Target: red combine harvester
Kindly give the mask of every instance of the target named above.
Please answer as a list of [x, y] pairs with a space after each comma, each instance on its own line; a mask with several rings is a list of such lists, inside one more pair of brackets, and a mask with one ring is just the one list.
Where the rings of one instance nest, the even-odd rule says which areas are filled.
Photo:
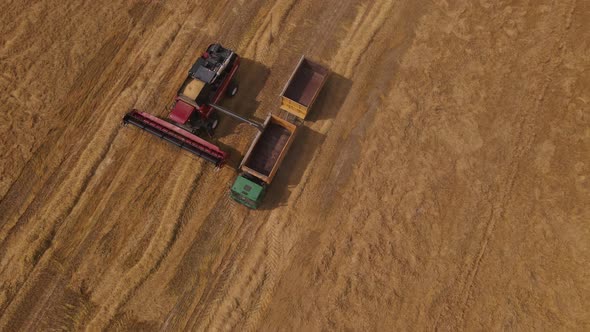
[[203, 158], [219, 167], [223, 166], [229, 156], [228, 152], [223, 151], [217, 146], [200, 137], [205, 131], [211, 138], [218, 123], [218, 118], [215, 110], [228, 115], [262, 130], [262, 125], [243, 117], [217, 105], [224, 95], [233, 96], [238, 92], [238, 84], [233, 80], [240, 63], [240, 58], [236, 53], [217, 44], [211, 44], [191, 68], [187, 77], [179, 90], [167, 119], [162, 119], [135, 109], [125, 115], [123, 119], [124, 124], [129, 123]]

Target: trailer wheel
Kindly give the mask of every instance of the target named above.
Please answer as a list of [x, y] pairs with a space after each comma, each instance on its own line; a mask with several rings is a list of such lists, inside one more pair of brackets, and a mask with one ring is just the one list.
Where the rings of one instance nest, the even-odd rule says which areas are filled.
[[239, 88], [238, 84], [235, 81], [231, 81], [229, 85], [226, 92], [229, 97], [231, 97], [235, 96], [238, 92]]

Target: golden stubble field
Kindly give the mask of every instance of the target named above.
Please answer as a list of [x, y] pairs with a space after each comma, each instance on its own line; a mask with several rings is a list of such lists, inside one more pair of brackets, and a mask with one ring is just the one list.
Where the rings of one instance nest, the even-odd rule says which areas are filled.
[[[434, 0], [318, 1], [314, 0], [240, 1], [41, 1], [7, 0], [0, 5], [0, 330], [88, 329], [161, 330], [590, 330], [590, 1], [454, 1]], [[235, 50], [245, 59], [238, 75], [242, 85], [237, 97], [223, 103], [237, 112], [260, 119], [279, 106], [278, 94], [302, 53], [330, 68], [333, 73], [276, 177], [262, 210], [251, 211], [230, 201], [227, 190], [237, 173], [230, 166], [216, 172], [211, 166], [134, 128], [121, 126], [122, 115], [133, 107], [163, 116], [191, 64], [209, 43], [217, 41]], [[224, 119], [218, 140], [233, 151], [231, 165], [236, 165], [255, 134], [251, 127]]]

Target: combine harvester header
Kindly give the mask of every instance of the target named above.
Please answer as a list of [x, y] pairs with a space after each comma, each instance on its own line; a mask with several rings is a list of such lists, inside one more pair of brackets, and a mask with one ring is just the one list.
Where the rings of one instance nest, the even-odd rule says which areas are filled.
[[181, 148], [206, 160], [214, 164], [218, 167], [222, 167], [229, 155], [214, 144], [210, 143], [199, 137], [165, 120], [159, 118], [147, 113], [136, 110], [125, 115], [123, 121], [134, 125]]

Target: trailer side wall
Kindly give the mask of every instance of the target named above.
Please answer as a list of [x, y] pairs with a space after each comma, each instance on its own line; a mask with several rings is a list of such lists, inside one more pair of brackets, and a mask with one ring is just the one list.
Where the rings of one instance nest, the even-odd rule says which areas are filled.
[[302, 57], [283, 90], [281, 94], [281, 108], [297, 116], [302, 119], [304, 119], [319, 93], [325, 82], [329, 71], [322, 66]]
[[271, 182], [292, 142], [296, 128], [295, 125], [276, 116], [270, 114], [270, 119], [266, 123], [265, 129], [254, 141], [242, 163], [241, 169], [267, 183]]

